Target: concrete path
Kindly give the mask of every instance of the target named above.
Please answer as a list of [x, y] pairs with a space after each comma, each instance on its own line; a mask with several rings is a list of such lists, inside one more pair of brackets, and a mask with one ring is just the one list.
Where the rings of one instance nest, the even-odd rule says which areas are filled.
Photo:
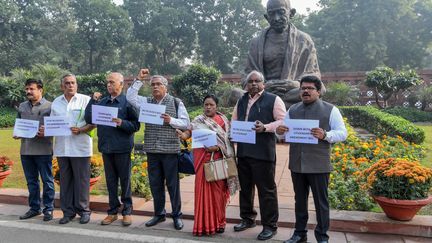
[[[228, 224], [225, 233], [216, 235], [211, 237], [195, 237], [191, 235], [193, 224], [193, 220], [184, 220], [185, 226], [181, 231], [175, 230], [170, 219], [151, 228], [145, 227], [144, 223], [151, 218], [148, 216], [133, 216], [133, 225], [124, 228], [119, 220], [108, 226], [103, 226], [99, 223], [107, 214], [99, 212], [93, 212], [90, 223], [86, 225], [79, 224], [78, 219], [74, 219], [71, 223], [64, 225], [59, 225], [58, 221], [62, 216], [61, 210], [56, 209], [54, 213], [54, 220], [47, 222], [43, 222], [41, 216], [26, 220], [19, 220], [17, 216], [24, 213], [28, 210], [28, 206], [8, 204], [0, 204], [0, 242], [29, 242], [34, 243], [65, 242], [137, 242], [188, 242], [192, 243], [199, 242], [231, 242], [236, 243], [259, 242], [256, 238], [262, 228], [256, 227], [243, 232], [236, 233], [232, 230], [234, 224]], [[335, 243], [362, 242], [398, 243], [431, 242], [431, 238], [411, 237], [405, 237], [393, 235], [372, 234], [360, 233], [350, 233], [334, 232], [329, 232], [331, 242]], [[271, 240], [265, 242], [269, 243], [281, 242], [289, 238], [294, 229], [282, 227], [278, 229], [278, 234]], [[308, 242], [316, 242], [313, 235], [313, 230], [308, 233]]]

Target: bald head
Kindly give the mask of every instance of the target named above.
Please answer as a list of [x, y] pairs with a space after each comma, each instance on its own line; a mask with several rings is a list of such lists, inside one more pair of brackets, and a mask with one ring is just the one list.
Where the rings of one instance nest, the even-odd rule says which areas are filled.
[[291, 9], [291, 5], [289, 0], [269, 0], [267, 3], [267, 11], [273, 11], [278, 9], [283, 8], [287, 10], [289, 10]]
[[121, 94], [123, 87], [124, 78], [122, 74], [118, 72], [113, 72], [109, 74], [106, 79], [107, 83], [107, 88], [108, 92], [112, 97], [116, 97]]
[[286, 30], [288, 29], [290, 22], [290, 18], [292, 18], [293, 17], [295, 13], [295, 9], [291, 9], [291, 5], [289, 0], [269, 0], [267, 4], [267, 11], [265, 15], [264, 16], [267, 20], [270, 25], [270, 28], [274, 30], [278, 33], [282, 33]]
[[121, 73], [117, 72], [111, 72], [107, 77], [107, 81], [109, 78], [116, 79], [114, 80], [121, 82], [119, 83], [123, 83], [124, 79], [123, 75]]

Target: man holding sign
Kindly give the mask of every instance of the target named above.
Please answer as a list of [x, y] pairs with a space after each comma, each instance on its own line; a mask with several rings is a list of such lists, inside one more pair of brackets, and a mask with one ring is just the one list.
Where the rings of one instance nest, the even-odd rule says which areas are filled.
[[[271, 238], [277, 233], [278, 210], [277, 189], [275, 181], [276, 153], [276, 137], [274, 132], [279, 120], [282, 120], [286, 111], [284, 103], [281, 98], [273, 94], [264, 91], [264, 78], [263, 74], [257, 71], [251, 71], [246, 78], [246, 87], [248, 92], [243, 95], [238, 102], [233, 111], [232, 120], [254, 122], [255, 126], [252, 128], [256, 133], [255, 143], [237, 142], [238, 171], [241, 189], [240, 194], [240, 214], [241, 220], [240, 224], [234, 226], [234, 231], [242, 231], [255, 226], [255, 220], [257, 213], [254, 208], [254, 203], [255, 185], [258, 190], [260, 211], [263, 228], [262, 232], [256, 237], [260, 240], [266, 240]], [[247, 130], [251, 127], [243, 127]]]
[[[55, 190], [54, 189], [54, 181], [52, 173], [52, 137], [44, 137], [44, 126], [40, 125], [36, 136], [32, 138], [26, 138], [14, 136], [15, 139], [21, 139], [21, 148], [20, 150], [22, 165], [27, 183], [29, 194], [29, 202], [30, 210], [20, 217], [20, 219], [27, 219], [41, 214], [41, 202], [40, 195], [39, 174], [43, 184], [43, 193], [42, 200], [45, 207], [43, 210], [44, 215], [43, 220], [48, 221], [53, 218], [53, 207]], [[43, 91], [43, 84], [41, 80], [29, 79], [25, 83], [25, 92], [28, 100], [20, 104], [18, 110], [17, 118], [22, 119], [38, 121], [39, 124], [44, 124], [44, 117], [50, 115], [51, 109], [51, 103], [42, 97]]]
[[[123, 205], [122, 213], [123, 217], [122, 224], [128, 227], [132, 222], [131, 216], [132, 208], [131, 184], [130, 180], [131, 172], [131, 153], [134, 143], [134, 133], [140, 129], [140, 124], [138, 121], [138, 111], [128, 103], [125, 96], [122, 92], [124, 81], [123, 75], [114, 71], [107, 76], [107, 89], [110, 96], [101, 99], [101, 93], [95, 92], [92, 99], [87, 106], [85, 113], [85, 119], [87, 123], [95, 123], [95, 115], [93, 107], [98, 106], [101, 114], [108, 114], [108, 118], [112, 112], [104, 112], [103, 108], [110, 109], [116, 109], [117, 113], [115, 117], [97, 124], [98, 148], [103, 157], [107, 187], [109, 195], [109, 205], [108, 216], [100, 223], [103, 225], [108, 225], [117, 220], [117, 214], [121, 205], [118, 196], [118, 182], [120, 179], [121, 193], [121, 201]], [[110, 122], [115, 124], [113, 127]]]
[[147, 228], [153, 226], [165, 220], [165, 185], [167, 186], [171, 201], [172, 211], [172, 215], [174, 222], [174, 228], [178, 230], [183, 229], [183, 223], [181, 219], [181, 205], [178, 170], [178, 159], [177, 155], [180, 151], [180, 142], [175, 129], [180, 129], [185, 130], [189, 125], [189, 117], [183, 102], [167, 93], [168, 82], [163, 76], [155, 75], [150, 78], [150, 83], [152, 91], [152, 97], [147, 97], [139, 96], [138, 92], [143, 84], [142, 82], [149, 73], [149, 69], [141, 69], [138, 75], [138, 79], [133, 84], [127, 91], [127, 100], [136, 107], [143, 109], [148, 104], [165, 106], [165, 112], [159, 116], [163, 120], [162, 124], [146, 123], [144, 138], [144, 149], [147, 154], [148, 162], [149, 181], [154, 203], [154, 217], [146, 223]]
[[[339, 111], [335, 106], [320, 99], [321, 85], [320, 79], [314, 76], [306, 76], [301, 79], [300, 83], [301, 97], [302, 101], [291, 106], [286, 115], [286, 119], [288, 125], [281, 125], [277, 127], [276, 132], [279, 136], [294, 129], [300, 130], [309, 129], [308, 133], [319, 141], [316, 143], [308, 143], [307, 139], [290, 143], [289, 169], [291, 170], [291, 174], [295, 195], [295, 212], [296, 218], [295, 231], [292, 237], [285, 242], [290, 243], [303, 242], [307, 241], [308, 200], [309, 188], [312, 190], [316, 211], [317, 221], [317, 225], [315, 229], [315, 237], [318, 242], [328, 242], [329, 237], [327, 233], [329, 226], [329, 214], [328, 191], [329, 175], [332, 170], [332, 166], [330, 161], [331, 149], [331, 143], [339, 142], [345, 140], [347, 136], [347, 132], [341, 115]], [[308, 129], [306, 122], [302, 127], [289, 122], [294, 119], [304, 119], [312, 121], [319, 121], [319, 126]]]
[[68, 224], [77, 214], [81, 216], [79, 222], [84, 225], [90, 221], [89, 194], [90, 170], [90, 158], [93, 154], [92, 145], [92, 138], [86, 133], [92, 130], [94, 126], [85, 122], [84, 117], [85, 109], [91, 98], [89, 96], [77, 93], [78, 85], [75, 75], [71, 74], [67, 74], [62, 77], [61, 82], [62, 95], [56, 98], [53, 102], [51, 112], [51, 116], [56, 116], [67, 117], [70, 123], [71, 136], [55, 136], [54, 151], [54, 156], [56, 156], [59, 164], [60, 174], [60, 194], [61, 208], [63, 212], [63, 218], [58, 222], [61, 224]]

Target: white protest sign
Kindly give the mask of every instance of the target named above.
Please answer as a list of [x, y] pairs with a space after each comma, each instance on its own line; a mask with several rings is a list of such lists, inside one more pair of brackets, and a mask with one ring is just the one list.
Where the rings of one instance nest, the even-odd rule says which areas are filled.
[[285, 135], [285, 141], [288, 142], [299, 143], [312, 144], [316, 144], [318, 143], [318, 139], [314, 137], [311, 133], [311, 129], [314, 128], [318, 128], [319, 126], [319, 120], [314, 120], [292, 119], [285, 119], [285, 124], [289, 129], [289, 133], [288, 131]]
[[217, 143], [216, 132], [212, 131], [208, 129], [198, 129], [192, 131], [192, 148], [200, 148], [213, 146], [217, 145]]
[[39, 129], [39, 121], [35, 120], [31, 120], [25, 119], [16, 118], [13, 132], [13, 136], [24, 138], [31, 138], [35, 137]]
[[166, 107], [165, 105], [161, 105], [148, 103], [142, 103], [140, 107], [139, 122], [148, 123], [152, 124], [163, 125], [163, 118], [161, 118], [161, 114], [165, 113]]
[[238, 142], [254, 144], [256, 143], [256, 131], [251, 128], [255, 128], [255, 122], [237, 121], [232, 121], [231, 126], [231, 137], [233, 142]]
[[92, 105], [92, 124], [109, 126], [114, 127], [118, 126], [117, 125], [116, 123], [112, 121], [113, 118], [117, 118], [118, 114], [118, 108], [116, 107], [112, 107], [96, 105]]
[[51, 116], [49, 117], [44, 117], [44, 125], [45, 129], [44, 132], [45, 136], [68, 136], [72, 135], [72, 132], [70, 128], [70, 121], [69, 117], [65, 116]]

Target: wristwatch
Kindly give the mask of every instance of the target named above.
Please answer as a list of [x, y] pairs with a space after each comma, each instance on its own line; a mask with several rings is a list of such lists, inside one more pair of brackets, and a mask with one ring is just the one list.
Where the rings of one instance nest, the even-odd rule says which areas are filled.
[[327, 138], [327, 134], [326, 130], [323, 129], [324, 133], [324, 135], [322, 139], [323, 140], [325, 140], [326, 136]]

